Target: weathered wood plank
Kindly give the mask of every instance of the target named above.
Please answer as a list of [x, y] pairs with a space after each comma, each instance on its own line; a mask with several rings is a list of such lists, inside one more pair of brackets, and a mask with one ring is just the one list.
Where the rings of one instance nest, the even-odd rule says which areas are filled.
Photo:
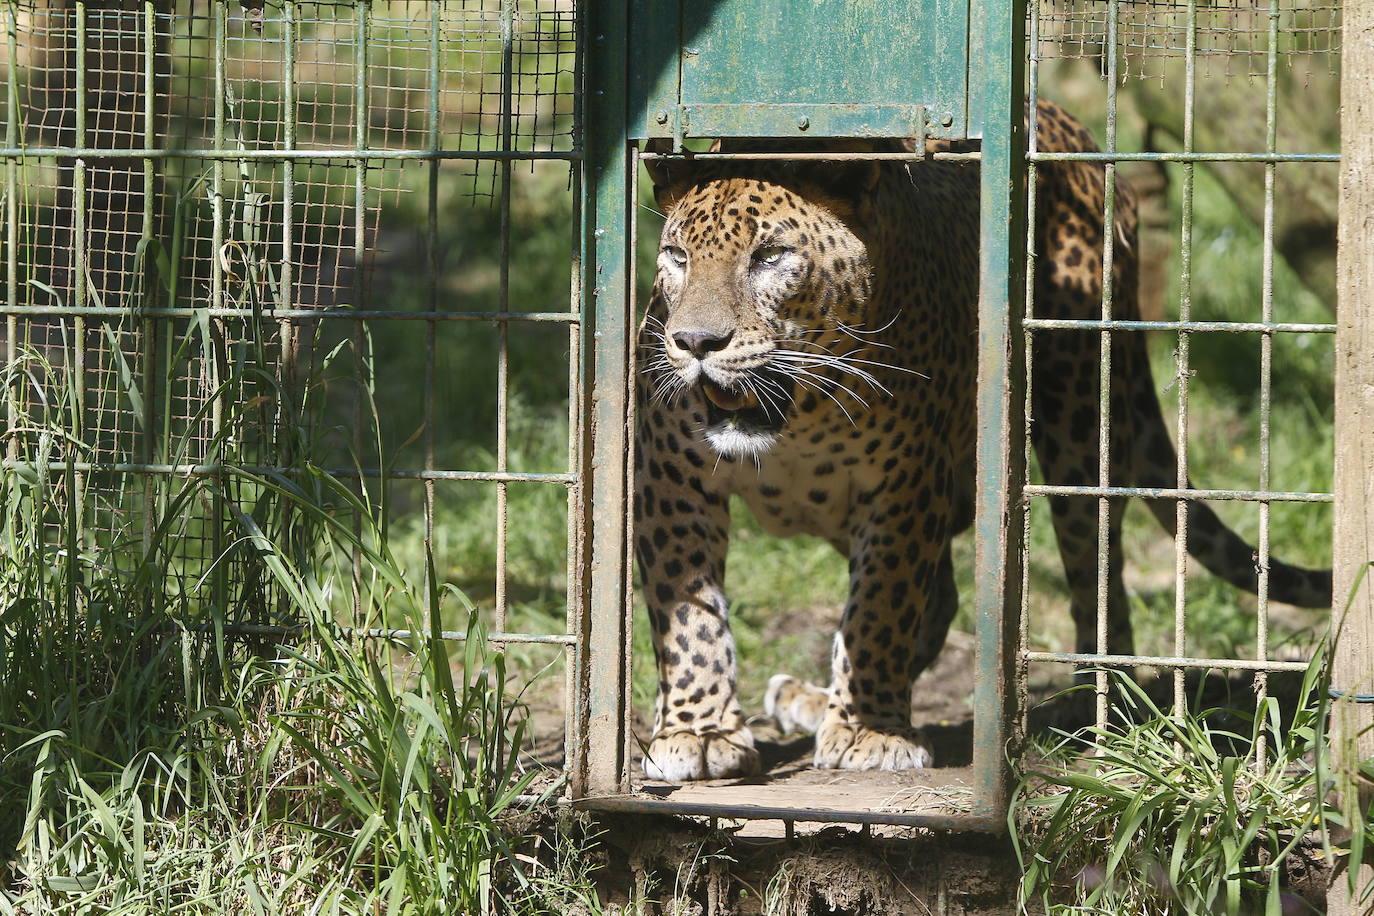
[[[1335, 418], [1336, 422], [1334, 568], [1334, 615], [1339, 624], [1333, 666], [1333, 687], [1348, 693], [1374, 694], [1374, 578], [1367, 569], [1374, 558], [1374, 4], [1360, 2], [1345, 5], [1342, 70], [1342, 159], [1339, 216]], [[1345, 765], [1374, 754], [1374, 704], [1336, 703], [1332, 718], [1333, 750]], [[1328, 912], [1335, 916], [1374, 912], [1374, 905], [1362, 905], [1349, 896], [1346, 880], [1336, 880], [1328, 897]], [[1374, 789], [1366, 781], [1359, 794], [1362, 809], [1367, 811]], [[1374, 869], [1366, 865], [1358, 876], [1362, 885], [1374, 879]]]

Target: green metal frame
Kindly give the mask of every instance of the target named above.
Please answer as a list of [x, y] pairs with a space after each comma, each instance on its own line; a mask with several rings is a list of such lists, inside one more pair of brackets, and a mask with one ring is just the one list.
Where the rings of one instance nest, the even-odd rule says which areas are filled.
[[[592, 339], [589, 414], [595, 434], [590, 442], [589, 599], [586, 782], [579, 784], [593, 807], [614, 810], [1001, 829], [1008, 791], [1007, 752], [1018, 703], [1014, 677], [1020, 607], [1020, 513], [1022, 473], [1019, 308], [1025, 287], [1019, 245], [1024, 235], [1024, 0], [932, 0], [805, 6], [770, 0], [692, 3], [675, 0], [614, 0], [593, 4], [587, 18], [586, 150], [587, 304]], [[637, 147], [652, 139], [670, 138], [676, 152], [689, 137], [753, 137], [969, 137], [982, 139], [977, 565], [977, 672], [974, 705], [974, 801], [968, 815], [862, 812], [826, 813], [752, 806], [685, 804], [624, 797], [630, 787], [626, 696], [629, 635], [629, 541], [624, 509], [631, 489], [633, 233]]]

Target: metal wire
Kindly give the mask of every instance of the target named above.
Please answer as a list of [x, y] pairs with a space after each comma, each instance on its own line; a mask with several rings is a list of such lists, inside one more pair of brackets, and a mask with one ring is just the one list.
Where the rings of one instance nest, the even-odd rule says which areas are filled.
[[[1294, 169], [1339, 160], [1337, 153], [1277, 151], [1279, 64], [1305, 54], [1335, 54], [1339, 47], [1339, 6], [1295, 4], [1269, 0], [1261, 10], [1248, 3], [1200, 4], [1194, 0], [1039, 0], [1031, 7], [1031, 112], [1041, 84], [1041, 62], [1058, 57], [1089, 57], [1101, 65], [1107, 112], [1107, 135], [1102, 153], [1039, 150], [1032, 138], [1027, 158], [1032, 174], [1041, 163], [1100, 163], [1105, 170], [1108, 203], [1104, 214], [1110, 226], [1114, 168], [1125, 162], [1177, 163], [1183, 179], [1180, 192], [1178, 316], [1169, 320], [1112, 317], [1110, 313], [1113, 233], [1105, 233], [1103, 252], [1103, 314], [1098, 320], [1038, 318], [1034, 314], [1034, 286], [1028, 283], [1026, 311], [1028, 389], [1032, 381], [1030, 340], [1038, 335], [1091, 332], [1100, 335], [1099, 486], [1071, 486], [1029, 483], [1023, 488], [1028, 504], [1045, 497], [1096, 498], [1099, 507], [1097, 648], [1093, 653], [1030, 650], [1023, 637], [1022, 662], [1047, 662], [1104, 668], [1149, 665], [1172, 670], [1174, 712], [1185, 710], [1184, 671], [1190, 668], [1254, 672], [1256, 695], [1261, 703], [1268, 694], [1268, 672], [1305, 670], [1307, 662], [1271, 659], [1269, 624], [1270, 507], [1276, 503], [1321, 504], [1333, 501], [1329, 492], [1275, 490], [1271, 473], [1273, 341], [1276, 335], [1330, 335], [1335, 324], [1278, 321], [1275, 312], [1275, 174], [1280, 163]], [[1188, 526], [1191, 503], [1207, 500], [1254, 502], [1260, 511], [1257, 551], [1258, 595], [1254, 659], [1206, 658], [1188, 652]], [[1253, 163], [1264, 170], [1264, 204], [1261, 237], [1262, 274], [1258, 321], [1199, 320], [1193, 316], [1195, 171], [1201, 163]], [[1198, 334], [1253, 334], [1259, 338], [1260, 376], [1258, 388], [1259, 478], [1256, 488], [1212, 488], [1193, 485], [1189, 473], [1191, 344]], [[1129, 497], [1176, 502], [1173, 575], [1172, 650], [1167, 654], [1111, 654], [1106, 643], [1109, 555], [1114, 546], [1106, 538], [1109, 501]], [[1139, 487], [1108, 480], [1110, 335], [1148, 331], [1176, 334], [1175, 377], [1168, 385], [1176, 389], [1175, 487]], [[1194, 116], [1206, 58], [1229, 55], [1236, 61], [1263, 60], [1263, 71], [1248, 71], [1265, 79], [1266, 130], [1262, 149], [1198, 152]], [[1183, 119], [1180, 151], [1167, 153], [1122, 151], [1115, 146], [1116, 96], [1125, 75], [1142, 75], [1143, 58], [1179, 58]], [[1096, 676], [1098, 725], [1105, 723], [1104, 669]], [[1256, 765], [1263, 765], [1267, 748], [1256, 747]], [[1029, 431], [1033, 401], [1028, 390], [1026, 402]], [[1243, 73], [1227, 62], [1225, 75]], [[1038, 252], [1027, 252], [1031, 268]], [[1031, 213], [1036, 205], [1032, 180]]]
[[[1190, 58], [1205, 63], [1207, 75], [1223, 77], [1264, 77], [1270, 50], [1293, 66], [1304, 66], [1310, 71], [1335, 70], [1340, 53], [1341, 3], [1337, 0], [1282, 0], [1277, 9], [1280, 42], [1269, 43], [1269, 8], [1244, 0], [1219, 0], [1200, 7], [1185, 0], [1121, 0], [1118, 15], [1119, 46], [1123, 75], [1149, 79], [1164, 79], [1171, 62]], [[1036, 50], [1042, 59], [1082, 59], [1101, 63], [1110, 12], [1108, 0], [1055, 0], [1041, 4], [1041, 24]]]
[[[165, 558], [170, 588], [189, 598], [182, 631], [289, 637], [300, 631], [237, 545], [249, 475], [300, 482], [319, 472], [355, 484], [384, 524], [402, 524], [410, 511], [424, 515], [424, 543], [441, 571], [454, 565], [434, 525], [445, 504], [496, 499], [498, 520], [486, 534], [496, 594], [475, 596], [492, 626], [489, 641], [551, 647], [571, 670], [580, 660], [579, 530], [581, 283], [564, 302], [517, 302], [512, 241], [530, 222], [519, 210], [523, 163], [570, 170], [564, 194], [576, 199], [582, 158], [575, 120], [578, 12], [571, 0], [279, 1], [252, 17], [238, 4], [204, 0], [114, 5], [7, 0], [0, 176], [5, 182], [3, 332], [6, 375], [4, 473], [48, 475], [46, 536], [67, 577], [65, 614], [74, 627], [84, 612], [83, 557], [104, 550], [120, 572], [141, 561], [163, 522], [180, 532]], [[508, 614], [508, 512], [516, 487], [566, 489], [568, 525], [567, 578], [565, 621], [547, 633]], [[516, 456], [512, 384], [525, 335], [565, 334], [569, 355], [566, 466], [533, 467]], [[499, 341], [496, 454], [489, 467], [480, 449], [446, 444], [448, 347], [489, 334]], [[391, 455], [394, 420], [371, 406], [379, 380], [367, 370], [381, 342], [406, 341], [403, 359], [414, 362], [420, 448]], [[496, 289], [456, 289], [443, 261], [454, 245], [453, 203], [463, 206], [459, 219], [481, 219], [478, 203], [500, 197]], [[365, 558], [354, 554], [351, 637], [394, 641], [414, 634], [364, 617]], [[377, 259], [406, 259], [414, 248], [418, 269], [388, 271], [385, 297], [373, 289]], [[566, 745], [575, 756], [582, 719], [568, 700]], [[342, 340], [352, 342], [353, 366], [323, 360]], [[38, 431], [54, 426], [66, 434], [50, 448]], [[420, 494], [414, 502], [390, 496], [404, 487]], [[571, 209], [570, 239], [580, 230], [575, 205]]]

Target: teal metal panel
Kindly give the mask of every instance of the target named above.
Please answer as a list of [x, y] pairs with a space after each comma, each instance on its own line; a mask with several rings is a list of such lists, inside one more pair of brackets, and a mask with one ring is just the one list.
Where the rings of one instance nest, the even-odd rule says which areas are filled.
[[982, 139], [980, 223], [979, 353], [977, 397], [978, 422], [975, 523], [975, 614], [974, 767], [976, 814], [994, 818], [1006, 812], [1009, 780], [1008, 759], [1019, 739], [1014, 730], [1020, 702], [1016, 660], [1021, 605], [1024, 460], [1024, 352], [1020, 310], [1012, 306], [1025, 296], [1024, 252], [1026, 204], [1024, 153], [1024, 44], [1025, 0], [984, 0], [974, 6], [970, 60], [979, 64], [971, 79], [971, 107], [979, 119], [969, 127]]
[[587, 25], [586, 66], [589, 91], [584, 94], [585, 158], [582, 245], [584, 260], [582, 299], [585, 341], [583, 379], [588, 440], [583, 448], [585, 554], [582, 572], [588, 611], [581, 635], [585, 652], [579, 679], [585, 718], [584, 772], [573, 774], [573, 794], [612, 794], [625, 789], [627, 776], [628, 624], [625, 613], [630, 590], [626, 507], [631, 498], [630, 475], [632, 280], [630, 270], [632, 223], [630, 190], [636, 164], [626, 140], [628, 0], [605, 0], [590, 5]]
[[925, 105], [798, 104], [697, 104], [681, 106], [681, 133], [688, 137], [752, 136], [884, 137], [921, 136], [925, 130]]
[[[633, 29], [631, 133], [635, 137], [732, 136], [909, 136], [923, 132], [936, 136], [962, 137], [967, 133], [967, 105], [969, 0], [681, 0], [675, 15], [665, 0], [636, 3]], [[675, 37], [680, 44], [675, 55], [665, 54], [665, 45]]]
[[628, 94], [630, 135], [637, 138], [681, 137], [677, 129], [679, 110], [678, 92], [681, 60], [680, 0], [636, 0], [631, 4], [629, 30], [629, 45], [631, 49]]

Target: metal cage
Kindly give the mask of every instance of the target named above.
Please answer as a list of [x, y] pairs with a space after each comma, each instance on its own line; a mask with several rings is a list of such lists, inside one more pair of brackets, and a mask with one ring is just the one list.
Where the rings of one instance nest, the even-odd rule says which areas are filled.
[[[1266, 589], [1272, 503], [1330, 503], [1330, 493], [1275, 489], [1270, 472], [1269, 407], [1276, 335], [1331, 335], [1333, 323], [1285, 321], [1273, 292], [1276, 171], [1339, 161], [1336, 151], [1280, 151], [1275, 106], [1280, 60], [1288, 53], [1336, 53], [1338, 11], [1270, 0], [1261, 8], [1186, 0], [922, 0], [864, 5], [867, 27], [901, 47], [914, 98], [891, 98], [887, 71], [853, 44], [828, 46], [832, 66], [859, 74], [826, 94], [792, 94], [797, 76], [744, 47], [734, 17], [751, 15], [747, 0], [716, 3], [540, 0], [147, 1], [112, 4], [11, 0], [6, 5], [5, 265], [4, 344], [9, 383], [5, 468], [51, 479], [48, 539], [69, 580], [69, 614], [82, 614], [82, 545], [142, 544], [174, 514], [188, 533], [177, 556], [181, 631], [286, 639], [301, 631], [277, 599], [262, 596], [254, 557], [233, 552], [240, 504], [258, 492], [231, 486], [240, 470], [288, 481], [321, 467], [373, 500], [407, 489], [430, 555], [443, 562], [433, 523], [448, 493], [491, 490], [490, 642], [550, 648], [563, 658], [561, 765], [565, 800], [599, 810], [997, 830], [1005, 822], [1009, 752], [1021, 734], [1027, 665], [1155, 666], [1171, 671], [1180, 709], [1186, 668], [1252, 671], [1261, 697], [1268, 673], [1305, 667], [1268, 651]], [[645, 157], [683, 155], [685, 141], [703, 136], [917, 135], [979, 140], [982, 175], [975, 692], [972, 767], [933, 782], [961, 787], [958, 805], [807, 804], [785, 791], [694, 788], [651, 796], [636, 792], [630, 698], [632, 418], [636, 177]], [[1105, 224], [1112, 225], [1117, 165], [1137, 161], [1177, 163], [1182, 175], [1182, 293], [1177, 319], [1117, 320], [1109, 288], [1098, 321], [1038, 318], [1032, 289], [1036, 169], [1060, 161], [1101, 163], [1107, 179]], [[1045, 498], [1096, 499], [1102, 531], [1112, 501], [1131, 496], [1176, 502], [1174, 641], [1169, 655], [1107, 655], [1105, 586], [1099, 590], [1097, 651], [1071, 654], [1033, 647], [1028, 635], [1031, 517]], [[1177, 487], [1139, 489], [1111, 480], [1106, 458], [1092, 487], [1034, 484], [1023, 439], [1035, 413], [1023, 382], [1035, 340], [1070, 331], [1101, 335], [1101, 441], [1108, 437], [1111, 339], [1151, 331], [1177, 336]], [[1253, 658], [1207, 658], [1188, 652], [1186, 506], [1194, 500], [1246, 501], [1259, 507], [1259, 609]], [[1264, 170], [1263, 300], [1253, 321], [1216, 321], [1190, 311], [1194, 170], [1202, 163], [1253, 163]], [[1258, 484], [1247, 489], [1188, 485], [1189, 344], [1208, 334], [1256, 335], [1261, 350]], [[560, 626], [522, 630], [509, 616], [510, 493], [521, 486], [563, 490], [566, 548]], [[558, 334], [565, 340], [563, 447], [557, 466], [531, 467], [511, 457], [511, 365], [523, 333]], [[1103, 153], [1042, 152], [1022, 119], [1050, 56], [1097, 60], [1107, 105]], [[562, 169], [568, 301], [519, 302], [519, 175], [537, 168]], [[1266, 134], [1261, 149], [1199, 150], [1192, 125], [1201, 59], [1239, 59], [1265, 83]], [[1123, 150], [1116, 127], [1121, 80], [1168, 57], [1182, 60], [1186, 118], [1181, 151]], [[445, 365], [445, 341], [477, 329], [495, 378], [487, 466], [473, 466], [435, 435], [459, 400], [437, 397], [445, 378], [471, 378], [472, 365]], [[452, 225], [493, 210], [494, 277], [478, 308], [441, 286]], [[391, 372], [418, 382], [418, 448], [373, 432], [372, 391]], [[381, 641], [410, 634], [367, 609], [367, 556], [342, 557], [346, 633]], [[403, 198], [424, 212], [418, 237], [387, 239], [384, 215]], [[324, 399], [324, 416], [304, 439], [286, 434], [308, 398]], [[37, 415], [69, 431], [61, 443], [28, 430]], [[768, 37], [794, 66], [798, 31]], [[377, 366], [378, 340], [395, 334], [394, 364]], [[1098, 723], [1106, 721], [1107, 674], [1096, 675]], [[411, 286], [375, 288], [388, 269]], [[1114, 240], [1107, 232], [1101, 257], [1110, 273]], [[1106, 540], [1098, 543], [1100, 580], [1107, 578]], [[734, 83], [741, 58], [757, 69]]]

